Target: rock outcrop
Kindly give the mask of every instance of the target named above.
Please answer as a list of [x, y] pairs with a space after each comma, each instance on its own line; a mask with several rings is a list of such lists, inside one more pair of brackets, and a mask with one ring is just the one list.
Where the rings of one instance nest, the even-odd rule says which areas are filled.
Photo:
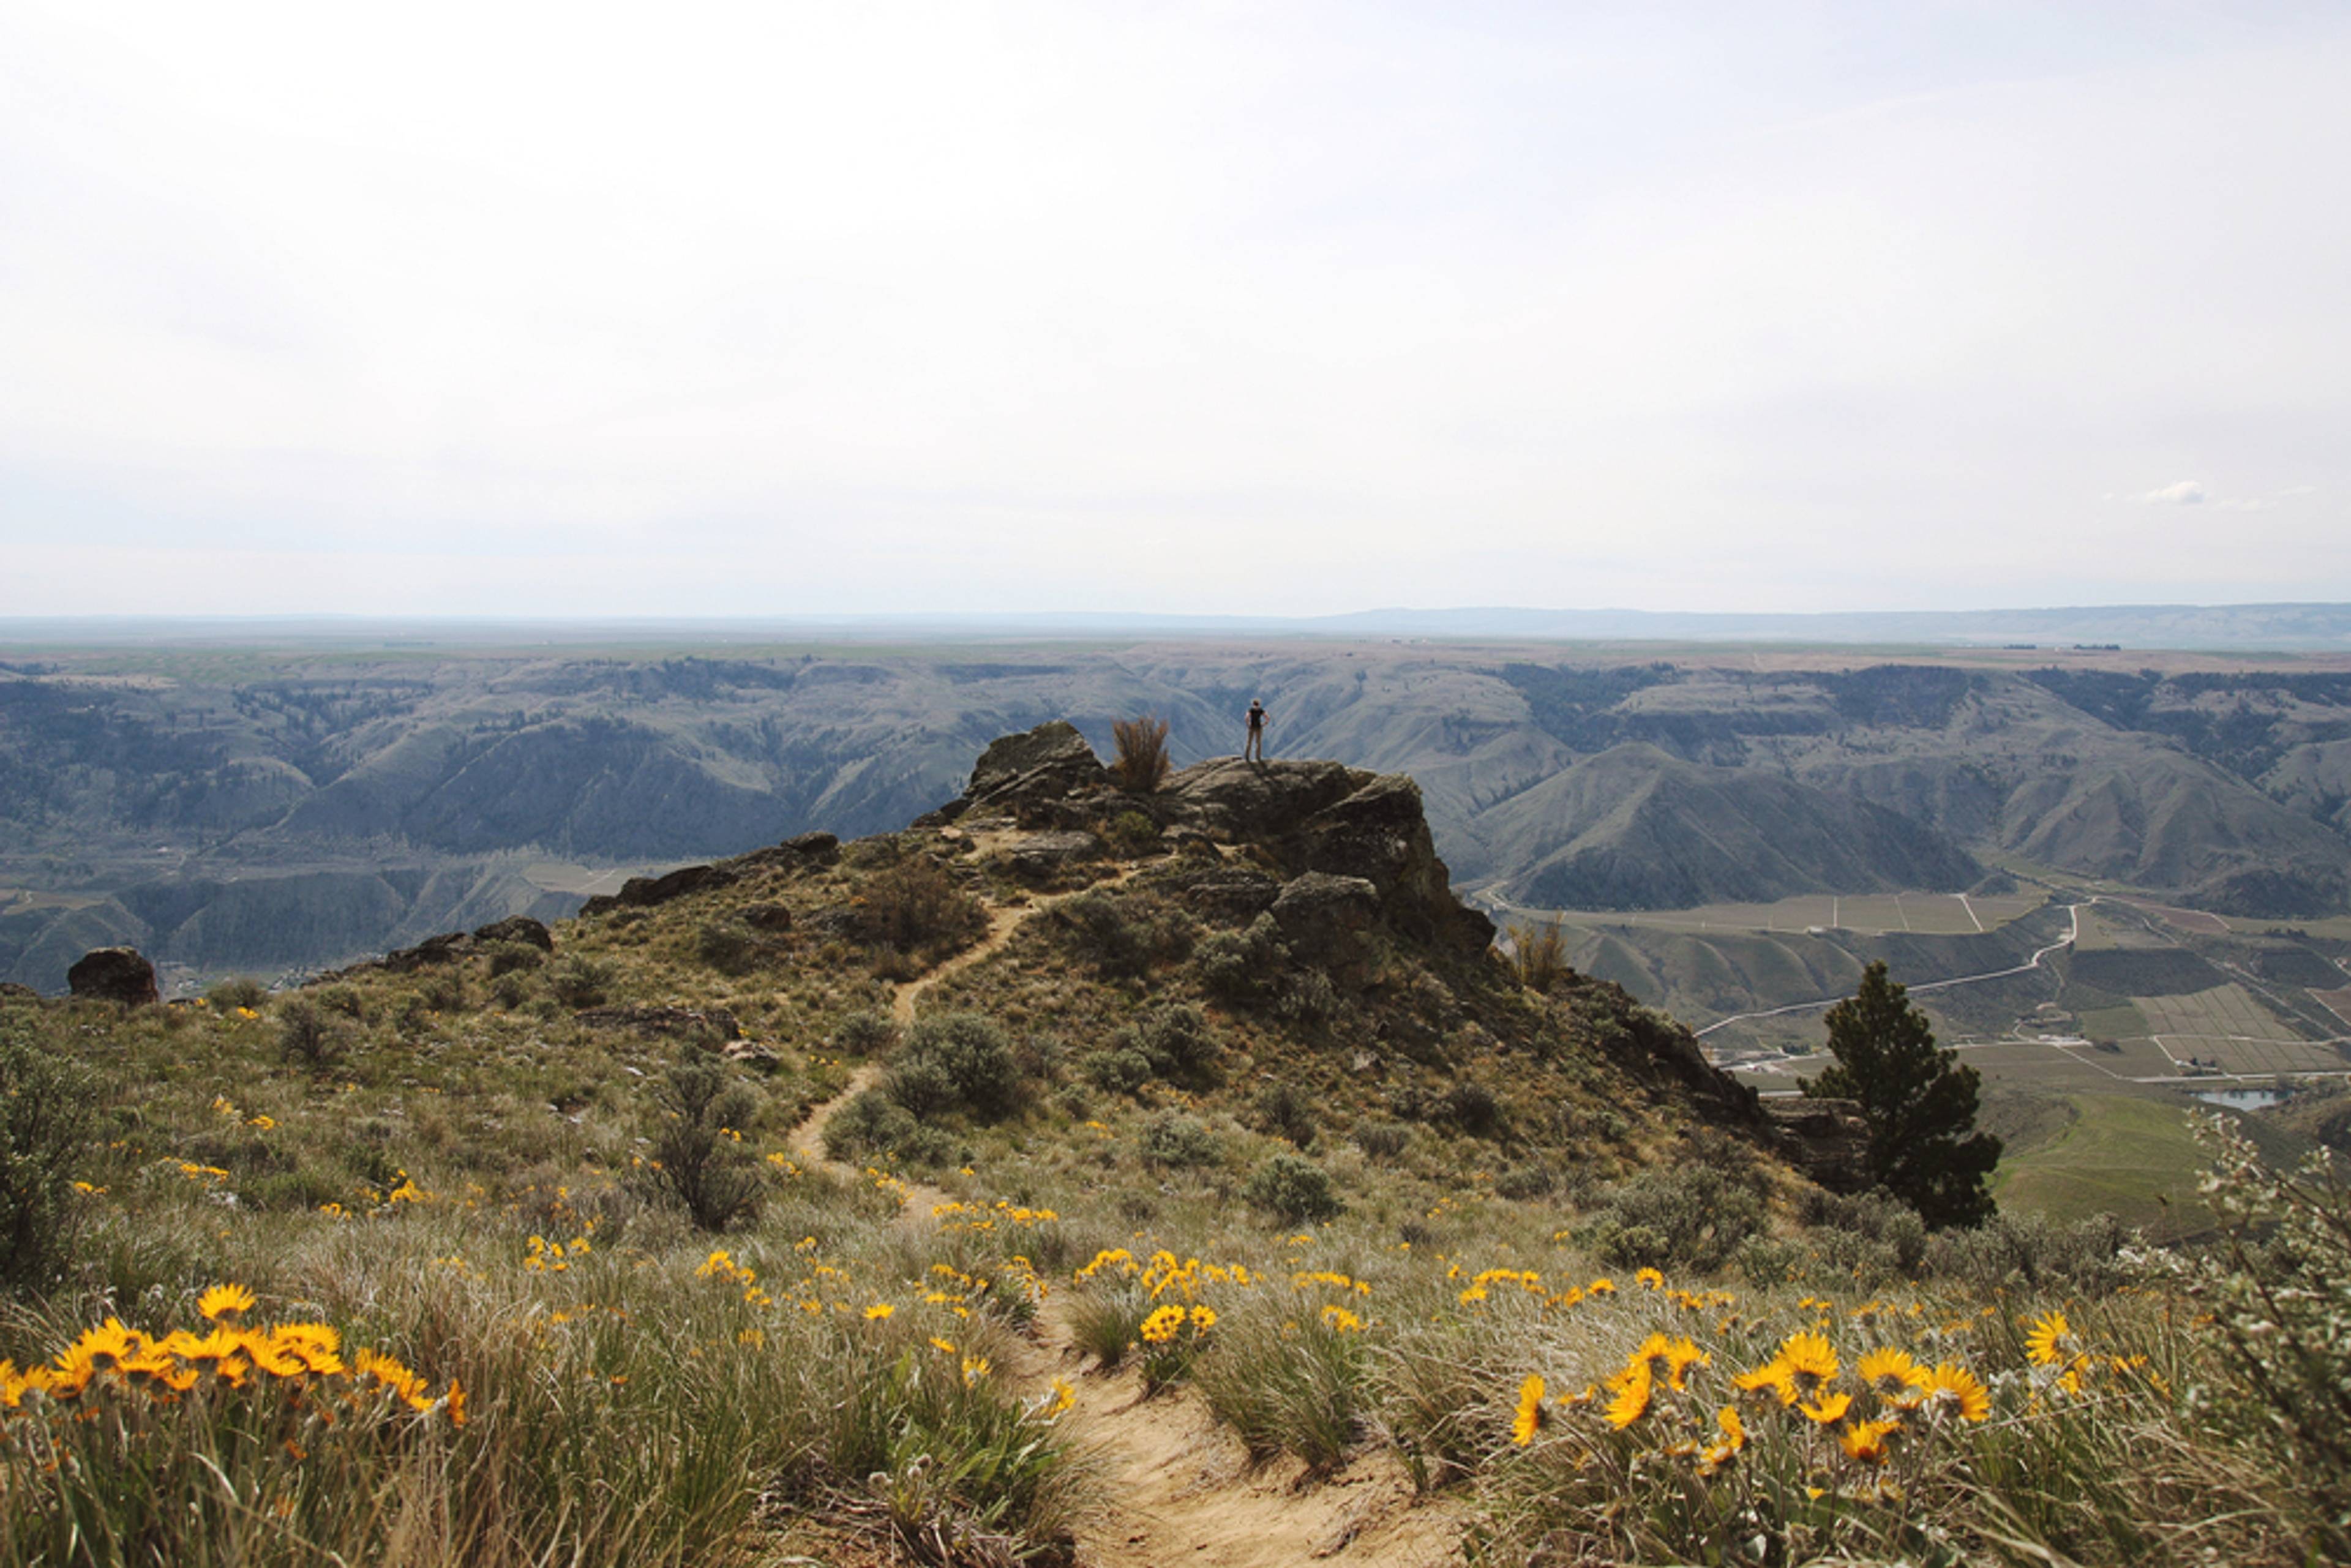
[[119, 946], [91, 950], [68, 968], [68, 980], [70, 994], [77, 998], [110, 1001], [127, 1006], [154, 1005], [160, 1000], [152, 965], [134, 948]]
[[968, 814], [1008, 817], [1027, 827], [1079, 828], [1092, 815], [1084, 803], [1115, 791], [1114, 779], [1074, 726], [1057, 720], [991, 742], [977, 762], [963, 795], [916, 819], [914, 827], [941, 827]]
[[1842, 1194], [1855, 1194], [1869, 1186], [1866, 1162], [1869, 1132], [1858, 1103], [1851, 1100], [1800, 1097], [1778, 1097], [1761, 1102], [1789, 1161], [1819, 1186]]
[[1488, 917], [1461, 904], [1452, 894], [1446, 866], [1437, 854], [1417, 784], [1403, 775], [1382, 775], [1326, 760], [1249, 761], [1218, 758], [1175, 774], [1152, 803], [1172, 823], [1217, 841], [1261, 845], [1292, 879], [1311, 873], [1361, 880], [1374, 891], [1382, 920], [1404, 936], [1475, 951], [1490, 944], [1495, 930]]
[[592, 896], [582, 905], [582, 915], [593, 915], [625, 907], [640, 908], [655, 906], [686, 895], [729, 885], [740, 879], [738, 873], [722, 864], [699, 864], [679, 868], [658, 877], [637, 877], [627, 879], [616, 894]]

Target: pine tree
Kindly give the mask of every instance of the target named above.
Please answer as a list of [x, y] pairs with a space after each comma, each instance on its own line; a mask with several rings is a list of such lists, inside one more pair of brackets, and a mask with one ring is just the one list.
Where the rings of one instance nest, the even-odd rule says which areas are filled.
[[1999, 1138], [1974, 1130], [1980, 1078], [1949, 1050], [1938, 1050], [1926, 1015], [1907, 1001], [1906, 987], [1890, 981], [1886, 963], [1868, 964], [1856, 993], [1827, 1013], [1828, 1048], [1836, 1064], [1801, 1086], [1809, 1096], [1857, 1101], [1870, 1132], [1866, 1168], [1876, 1182], [1911, 1206], [1931, 1228], [1976, 1227], [1991, 1216], [1995, 1205], [1985, 1185], [2002, 1151]]

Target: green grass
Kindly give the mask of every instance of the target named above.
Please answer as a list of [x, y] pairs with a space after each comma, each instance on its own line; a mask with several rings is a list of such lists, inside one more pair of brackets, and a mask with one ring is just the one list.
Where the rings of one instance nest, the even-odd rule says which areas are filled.
[[2197, 1197], [2196, 1174], [2205, 1163], [2190, 1134], [2187, 1110], [2173, 1102], [2126, 1094], [2074, 1094], [2065, 1098], [2072, 1118], [2038, 1145], [2004, 1157], [1994, 1176], [1994, 1190], [2002, 1207], [2067, 1223], [2110, 1213], [2126, 1224], [2168, 1234], [2188, 1234], [2209, 1228], [2211, 1218]]

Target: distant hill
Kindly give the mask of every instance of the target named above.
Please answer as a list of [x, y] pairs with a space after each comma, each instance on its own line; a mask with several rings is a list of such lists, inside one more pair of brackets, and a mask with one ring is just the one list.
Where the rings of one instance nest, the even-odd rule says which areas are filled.
[[1886, 808], [1766, 773], [1688, 762], [1644, 741], [1621, 745], [1574, 764], [1479, 817], [1489, 854], [1496, 863], [1518, 868], [1506, 880], [1520, 902], [1549, 908], [1649, 910], [1730, 902], [1768, 902], [1828, 886], [1842, 892], [1963, 889], [1983, 875], [1983, 867], [1936, 827]]
[[1685, 652], [1669, 660], [1610, 647], [1270, 636], [1218, 640], [760, 643], [722, 645], [357, 647], [290, 638], [278, 646], [65, 646], [14, 652], [0, 667], [0, 975], [54, 991], [72, 956], [102, 940], [129, 940], [188, 968], [321, 967], [444, 925], [570, 906], [592, 879], [735, 852], [816, 828], [852, 836], [883, 830], [948, 797], [987, 739], [1065, 714], [1107, 755], [1113, 720], [1149, 711], [1167, 718], [1178, 766], [1237, 751], [1249, 699], [1268, 702], [1274, 756], [1327, 756], [1418, 781], [1439, 846], [1465, 889], [1526, 906], [1630, 909], [1970, 885], [1991, 861], [2014, 859], [2231, 915], [2300, 919], [2351, 905], [2351, 660], [1991, 651], [1882, 660], [1827, 650]]

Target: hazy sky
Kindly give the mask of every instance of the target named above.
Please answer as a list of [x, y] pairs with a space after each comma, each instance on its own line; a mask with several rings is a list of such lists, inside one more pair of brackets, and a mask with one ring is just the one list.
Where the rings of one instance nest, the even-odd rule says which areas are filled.
[[2167, 4], [1301, 5], [343, 5], [0, 3], [0, 613], [290, 612], [645, 614], [1073, 609], [1313, 613], [1393, 604], [1790, 610], [2351, 598], [2351, 6]]

